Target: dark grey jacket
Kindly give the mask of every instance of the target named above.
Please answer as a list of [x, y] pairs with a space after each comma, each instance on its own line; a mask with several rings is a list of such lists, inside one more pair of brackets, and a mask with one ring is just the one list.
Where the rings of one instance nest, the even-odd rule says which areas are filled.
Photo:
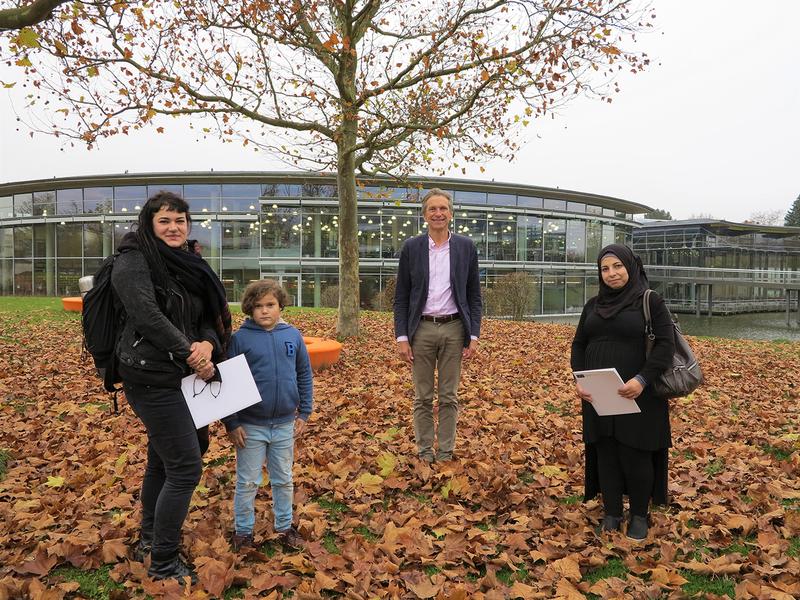
[[177, 280], [172, 279], [168, 290], [156, 289], [152, 281], [149, 267], [143, 254], [137, 250], [122, 251], [115, 261], [112, 273], [112, 285], [125, 308], [127, 318], [116, 351], [120, 362], [119, 371], [124, 382], [178, 388], [182, 378], [191, 372], [185, 361], [189, 355], [191, 342], [204, 340], [212, 343], [218, 352], [220, 345], [212, 324], [204, 320], [202, 299], [189, 294]]
[[[406, 240], [400, 252], [394, 306], [395, 337], [406, 336], [411, 340], [421, 319], [422, 311], [427, 300], [429, 280], [429, 237], [427, 232]], [[450, 242], [450, 283], [454, 298], [464, 331], [464, 347], [469, 346], [471, 336], [479, 337], [482, 311], [478, 257], [475, 245], [468, 237], [451, 233]]]

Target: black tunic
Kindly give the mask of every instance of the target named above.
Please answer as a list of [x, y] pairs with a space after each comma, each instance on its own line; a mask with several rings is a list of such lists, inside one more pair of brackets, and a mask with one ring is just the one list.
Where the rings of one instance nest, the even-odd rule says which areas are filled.
[[[670, 365], [674, 349], [673, 330], [669, 314], [662, 298], [654, 292], [650, 298], [655, 344], [649, 357], [645, 358], [645, 325], [640, 301], [625, 308], [609, 319], [602, 318], [594, 311], [595, 297], [589, 300], [583, 310], [572, 345], [571, 364], [573, 371], [615, 367], [625, 382], [639, 374], [651, 383]], [[600, 417], [588, 402], [582, 402], [583, 440], [587, 444], [586, 471], [586, 497], [591, 499], [597, 492], [596, 458], [592, 445], [601, 437], [613, 437], [620, 442], [632, 447], [653, 452], [656, 466], [656, 487], [653, 498], [658, 503], [666, 502], [666, 449], [671, 446], [671, 437], [668, 400], [654, 397], [648, 384], [636, 401], [642, 413]]]

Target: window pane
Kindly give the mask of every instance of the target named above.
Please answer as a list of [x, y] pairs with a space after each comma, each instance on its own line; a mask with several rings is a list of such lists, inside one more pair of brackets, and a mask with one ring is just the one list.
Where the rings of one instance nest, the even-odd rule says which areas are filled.
[[382, 226], [381, 224], [382, 245], [382, 257], [387, 258], [398, 257], [401, 248], [404, 241], [417, 234], [419, 227], [419, 218], [414, 212], [406, 209], [394, 209], [386, 208], [381, 210]]
[[476, 244], [479, 259], [486, 259], [487, 230], [487, 222], [486, 213], [482, 212], [460, 211], [456, 211], [456, 215], [453, 226], [455, 232], [468, 237]]
[[359, 215], [357, 224], [358, 229], [359, 253], [360, 257], [367, 258], [380, 257], [381, 217], [377, 211], [365, 211]]
[[101, 223], [93, 222], [84, 224], [84, 255], [91, 257], [105, 257], [113, 253], [112, 236], [112, 227], [110, 223]]
[[301, 193], [303, 197], [320, 198], [335, 198], [337, 195], [337, 189], [335, 185], [328, 184], [306, 183], [302, 185]]
[[56, 227], [54, 223], [48, 223], [44, 224], [38, 224], [33, 226], [33, 238], [34, 254], [37, 258], [50, 257], [56, 257], [56, 252], [55, 237]]
[[591, 214], [595, 214], [599, 215], [602, 214], [602, 208], [598, 206], [594, 205], [587, 205], [586, 208], [586, 212]]
[[596, 261], [603, 246], [602, 243], [602, 224], [596, 221], [591, 221], [587, 223], [586, 247], [586, 261], [591, 262]]
[[544, 223], [544, 258], [545, 262], [565, 262], [566, 233], [566, 224], [564, 219], [546, 219]]
[[198, 219], [201, 213], [210, 212], [216, 212], [220, 210], [221, 185], [184, 185], [184, 198], [189, 205], [193, 218]]
[[338, 305], [338, 270], [333, 268], [319, 267], [313, 267], [309, 269], [305, 269], [301, 277], [302, 306], [309, 307], [321, 307], [336, 308]]
[[109, 187], [103, 187], [99, 188], [87, 188], [83, 190], [84, 198], [84, 213], [109, 213], [113, 212], [113, 188]]
[[56, 275], [55, 270], [56, 262], [55, 258], [49, 258], [45, 259], [35, 259], [33, 262], [33, 294], [38, 295], [56, 295], [55, 279]]
[[160, 192], [171, 192], [183, 198], [183, 186], [180, 184], [159, 184], [157, 185], [151, 185], [147, 186], [147, 198], [152, 197]]
[[550, 199], [544, 199], [544, 208], [548, 209], [559, 210], [566, 210], [566, 201], [562, 200]]
[[134, 230], [134, 224], [131, 222], [113, 222], [113, 248], [116, 249], [119, 245], [123, 237], [128, 233]]
[[35, 192], [33, 195], [33, 214], [36, 215], [50, 216], [55, 215], [56, 209], [56, 196], [54, 191], [45, 191], [41, 192]]
[[20, 217], [21, 216], [31, 216], [33, 213], [33, 200], [32, 194], [18, 194], [13, 196], [14, 216]]
[[312, 257], [336, 257], [338, 253], [338, 217], [336, 208], [320, 207], [309, 207], [303, 210], [302, 233], [302, 255]]
[[[259, 247], [259, 232], [256, 228], [256, 223], [252, 222], [227, 221], [222, 223], [222, 253], [223, 257], [258, 257], [260, 252]], [[227, 262], [223, 261], [223, 270]]]
[[9, 259], [13, 258], [14, 252], [14, 245], [13, 240], [14, 236], [13, 232], [14, 228], [10, 227], [0, 227], [0, 259]]
[[273, 208], [264, 206], [262, 210], [261, 228], [262, 232], [262, 249], [264, 256], [300, 256], [300, 234], [301, 230], [300, 211], [299, 207], [283, 207]]
[[222, 185], [222, 211], [229, 212], [251, 212], [257, 210], [259, 206], [259, 200], [261, 193], [261, 186], [258, 184], [229, 184], [227, 185]]
[[57, 282], [56, 293], [65, 296], [79, 296], [78, 280], [82, 277], [82, 259], [59, 259], [58, 263]]
[[543, 273], [543, 314], [563, 314], [565, 311], [565, 278], [563, 274], [547, 273]]
[[537, 197], [521, 196], [517, 196], [517, 202], [518, 206], [523, 207], [538, 208], [542, 208], [543, 204], [542, 198]]
[[9, 196], [0, 197], [0, 219], [13, 217], [13, 197]]
[[467, 191], [455, 191], [455, 202], [459, 204], [474, 204], [485, 205], [487, 202], [487, 195], [485, 192]]
[[56, 213], [60, 215], [67, 214], [81, 214], [83, 211], [83, 189], [67, 189], [56, 191]]
[[82, 225], [74, 223], [58, 224], [56, 230], [58, 254], [59, 257], [82, 257]]
[[488, 193], [488, 204], [494, 206], [507, 206], [512, 207], [516, 205], [516, 195], [512, 194], [508, 194]]
[[194, 221], [190, 235], [190, 239], [195, 239], [201, 244], [201, 255], [216, 271], [219, 267], [219, 261], [221, 241], [221, 227], [220, 222], [207, 220]]
[[569, 212], [586, 213], [586, 204], [577, 202], [567, 202], [567, 209]]
[[614, 225], [602, 225], [602, 246], [604, 247], [614, 243]]
[[584, 283], [585, 279], [582, 274], [570, 274], [566, 276], [566, 313], [580, 313], [585, 303], [584, 292]]
[[567, 262], [586, 262], [586, 229], [585, 222], [574, 220], [567, 220]]
[[14, 291], [14, 284], [13, 261], [10, 259], [0, 259], [0, 295], [13, 295]]
[[114, 187], [114, 212], [121, 213], [138, 213], [141, 209], [147, 199], [147, 188], [144, 186], [128, 186], [124, 187]]
[[525, 216], [519, 216], [517, 219], [518, 232], [517, 239], [517, 260], [524, 261], [542, 261], [542, 221], [539, 217]]
[[507, 215], [498, 213], [490, 214], [487, 215], [488, 235], [488, 258], [497, 260], [515, 261], [517, 256], [516, 242], [517, 240], [517, 217], [513, 215]]
[[30, 226], [14, 227], [14, 254], [15, 258], [27, 258], [32, 256], [33, 246], [32, 241], [32, 227]]
[[32, 260], [22, 260], [16, 259], [14, 262], [14, 295], [32, 295]]
[[233, 302], [240, 302], [242, 297], [243, 291], [247, 284], [260, 278], [260, 269], [258, 260], [235, 258], [225, 258], [223, 262], [221, 279], [226, 291], [228, 301]]

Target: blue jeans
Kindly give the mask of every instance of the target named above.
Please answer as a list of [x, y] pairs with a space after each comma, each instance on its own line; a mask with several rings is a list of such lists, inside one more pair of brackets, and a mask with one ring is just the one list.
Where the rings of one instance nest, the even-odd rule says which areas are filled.
[[292, 523], [293, 487], [292, 471], [294, 454], [294, 420], [286, 423], [271, 425], [260, 425], [243, 424], [246, 436], [245, 448], [237, 448], [237, 480], [234, 498], [234, 516], [236, 533], [240, 535], [252, 534], [255, 522], [255, 500], [259, 485], [262, 480], [262, 467], [266, 462], [272, 493], [275, 532], [289, 529]]

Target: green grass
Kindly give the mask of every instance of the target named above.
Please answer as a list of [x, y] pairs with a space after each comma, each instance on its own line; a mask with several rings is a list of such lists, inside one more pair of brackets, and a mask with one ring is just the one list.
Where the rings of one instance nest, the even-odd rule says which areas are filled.
[[512, 586], [515, 581], [524, 582], [528, 577], [528, 573], [527, 568], [523, 565], [515, 571], [507, 567], [505, 567], [497, 572], [496, 576], [498, 580], [507, 586]]
[[243, 598], [246, 587], [245, 585], [234, 585], [229, 588], [223, 593], [223, 600], [232, 600], [238, 598]]
[[789, 543], [790, 541], [789, 548], [787, 551], [787, 555], [796, 558], [800, 557], [800, 536], [795, 536], [789, 539]]
[[534, 483], [535, 479], [534, 474], [526, 469], [519, 472], [518, 475], [519, 480], [526, 484]]
[[777, 460], [782, 461], [786, 460], [793, 454], [793, 450], [786, 449], [774, 446], [769, 444], [762, 445], [762, 450], [766, 453], [770, 455]]
[[705, 471], [707, 475], [712, 476], [716, 475], [720, 473], [724, 470], [725, 462], [723, 458], [719, 458], [712, 461], [705, 467]]
[[612, 558], [607, 561], [606, 564], [591, 570], [584, 574], [583, 580], [593, 584], [601, 580], [613, 577], [623, 578], [623, 580], [630, 571], [620, 558]]
[[363, 536], [368, 542], [373, 542], [377, 541], [381, 537], [374, 533], [367, 527], [362, 525], [354, 529], [354, 532], [359, 534]]
[[8, 471], [8, 466], [12, 459], [11, 451], [4, 449], [0, 449], [0, 482], [4, 479]]
[[348, 510], [348, 505], [325, 496], [321, 496], [314, 500], [320, 507], [328, 513], [328, 518], [334, 522], [338, 522], [341, 518], [342, 514]]
[[80, 319], [80, 314], [76, 312], [65, 311], [60, 297], [20, 296], [2, 296], [0, 300], [0, 314], [4, 313], [36, 322], [48, 320], [68, 321]]
[[557, 499], [560, 504], [569, 506], [579, 504], [583, 498], [582, 494], [574, 494], [569, 496]]
[[434, 565], [429, 565], [425, 567], [424, 567], [423, 571], [429, 577], [441, 572], [441, 568], [438, 567]]
[[712, 594], [719, 595], [725, 595], [733, 599], [735, 591], [735, 581], [728, 577], [722, 577], [708, 576], [696, 573], [686, 570], [681, 570], [680, 573], [688, 582], [682, 586], [683, 592], [689, 596]]
[[123, 586], [110, 578], [109, 573], [112, 567], [108, 565], [95, 570], [84, 571], [71, 566], [58, 568], [51, 572], [50, 579], [57, 578], [64, 581], [76, 581], [80, 586], [79, 590], [81, 597], [93, 600], [104, 600], [110, 598], [110, 593], [114, 590], [122, 590]]
[[326, 532], [323, 537], [322, 542], [323, 547], [331, 554], [339, 554], [340, 551], [336, 542], [336, 536], [331, 532]]

